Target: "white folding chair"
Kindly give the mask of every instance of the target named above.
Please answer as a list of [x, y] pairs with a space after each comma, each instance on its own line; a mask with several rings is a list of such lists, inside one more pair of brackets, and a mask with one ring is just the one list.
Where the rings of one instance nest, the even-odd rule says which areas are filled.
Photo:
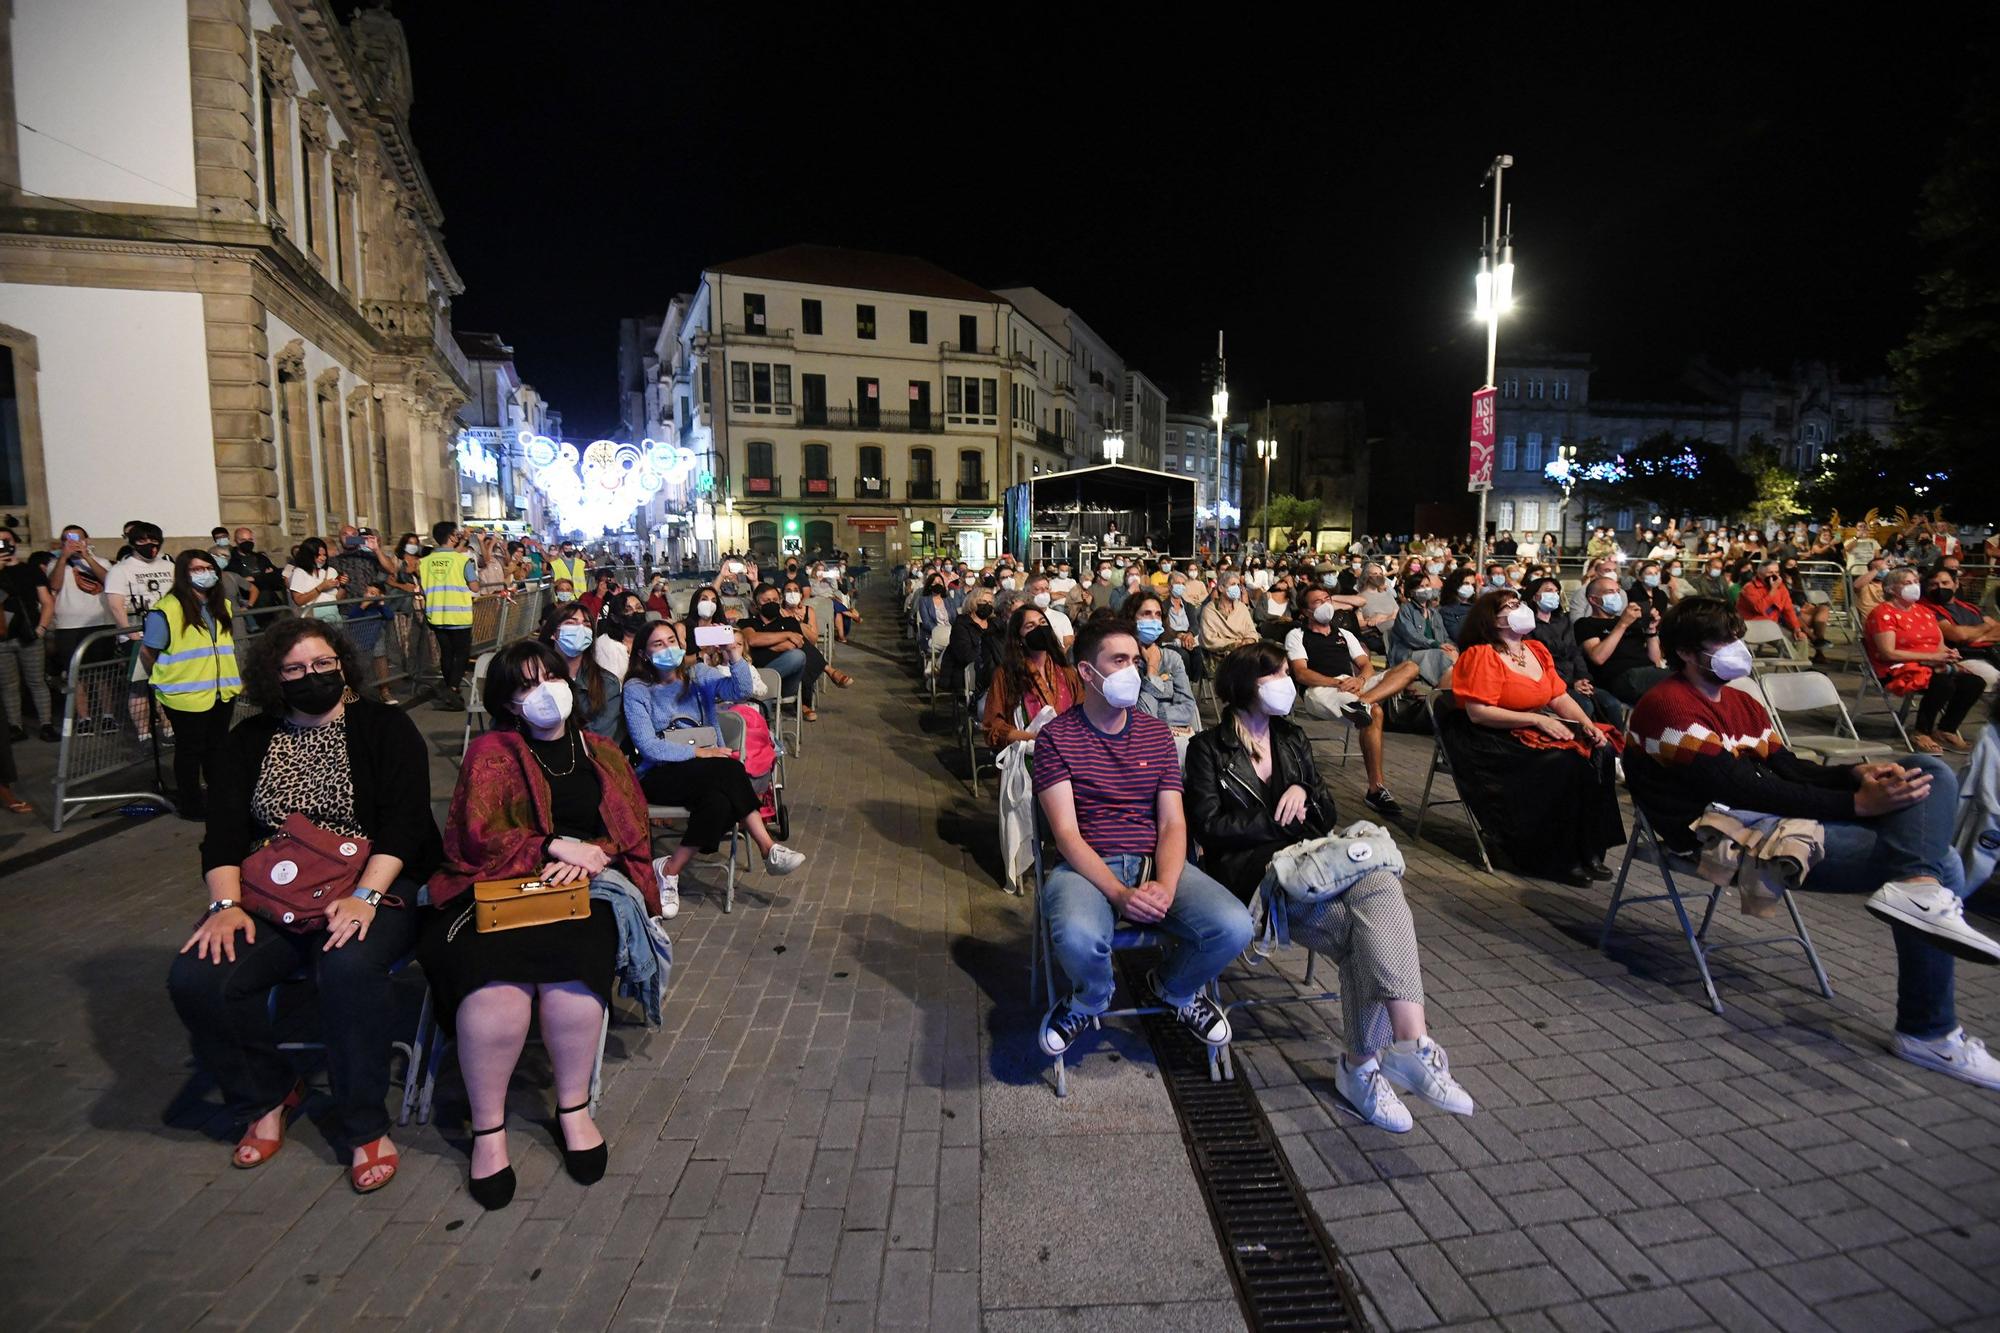
[[791, 735], [793, 752], [802, 753], [803, 710], [802, 694], [795, 687], [790, 694], [785, 693], [786, 683], [773, 668], [758, 668], [757, 674], [763, 682], [766, 692], [763, 702], [770, 707], [775, 717], [774, 737], [783, 740], [785, 704], [790, 703], [792, 707]]
[[[1811, 669], [1810, 661], [1797, 656], [1792, 638], [1777, 622], [1764, 619], [1746, 620], [1745, 641], [1753, 653], [1753, 667], [1759, 672]], [[1775, 649], [1776, 657], [1765, 656], [1761, 653], [1761, 649]]]
[[[1488, 873], [1495, 873], [1477, 817], [1469, 802], [1463, 799], [1445, 744], [1445, 719], [1455, 714], [1457, 706], [1452, 690], [1439, 689], [1432, 692], [1425, 704], [1431, 718], [1434, 740], [1434, 749], [1412, 838], [1421, 842], [1423, 825], [1428, 809], [1435, 806], [1459, 805], [1472, 832], [1481, 862]], [[1461, 794], [1453, 798], [1432, 800], [1434, 780], [1441, 774], [1452, 780], [1454, 786]]]
[[997, 755], [985, 745], [981, 723], [976, 707], [977, 697], [975, 668], [971, 663], [963, 667], [959, 695], [962, 715], [963, 737], [966, 749], [971, 784], [975, 798], [980, 797], [979, 778], [981, 771], [998, 772]]
[[[1041, 911], [1040, 896], [1045, 879], [1044, 844], [1047, 835], [1038, 798], [1035, 808], [1033, 922], [1030, 988], [1031, 1004], [1040, 1003], [1036, 1021], [1038, 1034], [1042, 1015], [1046, 1015], [1062, 997], [1061, 969], [1054, 957], [1051, 925]], [[1111, 946], [1112, 953], [1130, 949], [1156, 947], [1168, 942], [1161, 932], [1120, 919], [1115, 925]], [[1206, 1048], [1211, 1081], [1233, 1080], [1233, 1066], [1228, 1043]], [[1152, 1004], [1110, 1009], [1097, 1016], [1091, 1027], [1100, 1027], [1102, 1019], [1150, 1016], [1169, 1012], [1162, 1005]], [[1068, 1094], [1065, 1053], [1054, 1057], [1057, 1096], [1064, 1099]], [[1219, 987], [1213, 982], [1203, 991], [1221, 1008]], [[1151, 859], [1147, 858], [1141, 877], [1151, 874]]]
[[814, 595], [807, 600], [819, 629], [819, 649], [830, 665], [835, 658], [837, 641], [835, 630], [835, 605], [832, 598], [822, 595]]
[[[1811, 967], [1822, 996], [1833, 999], [1831, 986], [1790, 889], [1782, 890], [1780, 896], [1789, 912], [1795, 933], [1780, 938], [1764, 937], [1708, 943], [1705, 937], [1724, 886], [1700, 881], [1707, 890], [1707, 900], [1698, 928], [1691, 922], [1674, 872], [1696, 878], [1696, 860], [1673, 852], [1662, 843], [1642, 808], [1634, 805], [1632, 829], [1600, 934], [1600, 949], [1607, 952], [1614, 920], [1621, 908], [1659, 901], [1670, 902], [1698, 969], [1712, 1010], [1719, 1015], [1724, 1011], [1709, 968], [1708, 955], [1719, 949], [1743, 945], [1792, 942], [1800, 945]], [[1659, 871], [1665, 892], [1626, 898], [1625, 889], [1634, 860], [1643, 855], [1650, 858]]]
[[1872, 661], [1862, 652], [1855, 655], [1861, 660], [1858, 705], [1865, 707], [1872, 694], [1895, 727], [1905, 753], [1912, 748], [1906, 724], [1907, 715], [1917, 702], [1919, 695], [1915, 691], [1900, 696], [1900, 702], [1888, 692]]
[[496, 654], [495, 649], [483, 653], [476, 659], [471, 679], [465, 688], [465, 720], [461, 742], [461, 761], [468, 747], [474, 731], [475, 720], [479, 732], [484, 732], [488, 724], [488, 716], [483, 700], [483, 689], [489, 666]]
[[[1848, 764], [1891, 757], [1902, 752], [1890, 743], [1863, 740], [1831, 678], [1817, 671], [1771, 673], [1760, 681], [1762, 699], [1787, 747], [1794, 751], [1816, 755], [1823, 763]], [[1835, 714], [1832, 731], [1802, 731], [1786, 720], [1786, 715], [1830, 710]]]

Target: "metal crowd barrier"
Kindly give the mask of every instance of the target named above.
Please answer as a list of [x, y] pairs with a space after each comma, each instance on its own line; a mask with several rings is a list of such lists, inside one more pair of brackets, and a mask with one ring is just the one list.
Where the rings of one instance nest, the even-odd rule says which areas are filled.
[[[138, 630], [107, 626], [82, 638], [69, 656], [51, 804], [51, 830], [59, 832], [69, 817], [90, 806], [142, 801], [170, 810], [176, 806], [166, 793], [161, 750], [171, 743], [172, 710], [160, 708], [139, 667]], [[275, 619], [305, 616], [346, 628], [345, 610], [366, 601], [387, 602], [396, 615], [382, 625], [387, 648], [384, 674], [375, 676], [372, 657], [363, 658], [364, 681], [350, 683], [361, 693], [402, 687], [412, 694], [438, 685], [434, 639], [412, 594], [394, 594], [386, 599], [345, 598], [306, 609], [283, 605], [232, 611], [232, 632], [239, 654]], [[474, 602], [472, 657], [533, 632], [551, 595], [552, 580], [515, 585], [505, 593], [476, 595]], [[113, 784], [118, 790], [78, 790], [132, 772], [150, 761], [153, 768], [151, 788], [134, 789], [129, 783]], [[341, 611], [340, 619], [313, 614], [329, 609]]]

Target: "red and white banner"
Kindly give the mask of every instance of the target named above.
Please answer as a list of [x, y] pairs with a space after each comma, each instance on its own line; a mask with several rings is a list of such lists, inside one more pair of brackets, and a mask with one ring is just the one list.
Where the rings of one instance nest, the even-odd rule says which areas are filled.
[[1472, 397], [1468, 481], [1468, 492], [1491, 490], [1494, 465], [1496, 417], [1495, 399], [1497, 391], [1491, 386], [1478, 389]]

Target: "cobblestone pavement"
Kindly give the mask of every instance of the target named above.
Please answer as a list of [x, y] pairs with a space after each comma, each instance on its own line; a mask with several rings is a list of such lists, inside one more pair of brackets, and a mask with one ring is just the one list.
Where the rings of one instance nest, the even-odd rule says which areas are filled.
[[[306, 1121], [267, 1168], [232, 1172], [211, 1089], [192, 1075], [162, 980], [200, 896], [191, 827], [157, 820], [0, 881], [0, 1011], [13, 1017], [0, 1070], [0, 1322], [9, 1328], [235, 1327], [1223, 1329], [1242, 1325], [1173, 1114], [1138, 1031], [1116, 1024], [1089, 1040], [1059, 1103], [1028, 1043], [1025, 904], [996, 890], [990, 794], [974, 802], [940, 719], [926, 718], [897, 643], [843, 650], [857, 688], [834, 695], [790, 768], [803, 870], [785, 881], [745, 873], [733, 915], [720, 912], [720, 865], [700, 868], [673, 929], [677, 963], [663, 1027], [613, 1026], [600, 1122], [612, 1145], [611, 1175], [588, 1190], [566, 1179], [542, 1124], [552, 1113], [545, 1060], [532, 1042], [510, 1098], [520, 1197], [488, 1215], [466, 1198], [464, 1100], [448, 1062], [435, 1125], [402, 1130], [403, 1173], [387, 1191], [357, 1199], [324, 1135]], [[1482, 1111], [1466, 1120], [1418, 1108], [1416, 1130], [1396, 1137], [1358, 1125], [1331, 1090], [1337, 1014], [1298, 1006], [1241, 1017], [1237, 1059], [1381, 1327], [1868, 1329], [2000, 1326], [2000, 1098], [1892, 1061], [1881, 1048], [1894, 1002], [1888, 938], [1852, 898], [1803, 900], [1838, 998], [1821, 1000], [1796, 954], [1734, 949], [1715, 969], [1727, 1013], [1714, 1017], [1662, 908], [1624, 913], [1609, 957], [1594, 944], [1605, 896], [1470, 868], [1462, 823], [1448, 810], [1434, 842], [1405, 843], [1434, 1029]], [[1970, 1030], [2000, 1036], [2000, 976], [1965, 966], [1958, 997]], [[1392, 779], [1414, 814], [1429, 739], [1391, 737]], [[456, 721], [424, 711], [439, 802], [449, 794]], [[1359, 812], [1360, 772], [1326, 754], [1345, 811]], [[1725, 910], [1714, 929], [1731, 939], [1754, 932]], [[399, 983], [413, 1024], [420, 980]], [[1262, 976], [1243, 989], [1270, 995], [1288, 983]]]

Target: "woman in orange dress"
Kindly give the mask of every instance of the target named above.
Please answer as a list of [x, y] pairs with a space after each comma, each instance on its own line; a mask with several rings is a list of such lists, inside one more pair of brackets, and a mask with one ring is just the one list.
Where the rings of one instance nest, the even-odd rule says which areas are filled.
[[1602, 851], [1626, 839], [1616, 799], [1613, 736], [1589, 720], [1571, 697], [1546, 647], [1528, 636], [1538, 622], [1513, 589], [1501, 589], [1478, 597], [1462, 626], [1451, 685], [1457, 707], [1439, 717], [1460, 793], [1478, 820], [1480, 831], [1526, 873], [1579, 887], [1610, 876]]

